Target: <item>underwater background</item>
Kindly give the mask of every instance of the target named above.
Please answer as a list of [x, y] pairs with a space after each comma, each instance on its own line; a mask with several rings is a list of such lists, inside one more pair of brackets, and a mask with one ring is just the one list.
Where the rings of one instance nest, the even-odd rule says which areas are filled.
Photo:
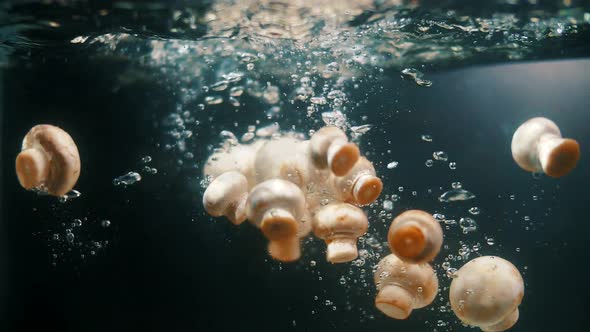
[[[466, 331], [448, 305], [448, 289], [454, 270], [478, 255], [498, 255], [511, 261], [522, 273], [526, 285], [518, 323], [510, 331], [586, 331], [590, 323], [590, 287], [587, 281], [588, 208], [590, 123], [590, 2], [584, 1], [229, 1], [13, 1], [0, 4], [0, 133], [2, 169], [0, 179], [0, 331], [28, 331], [38, 327], [46, 331], [222, 331], [233, 329], [261, 331], [386, 331]], [[322, 241], [310, 238], [303, 242], [303, 257], [293, 264], [274, 262], [266, 253], [266, 240], [256, 228], [246, 224], [236, 227], [224, 219], [207, 216], [201, 202], [206, 183], [201, 167], [214, 148], [227, 139], [248, 140], [258, 129], [308, 132], [329, 124], [345, 127], [384, 181], [382, 197], [366, 209], [370, 230], [359, 242], [360, 258], [348, 264], [327, 264]], [[439, 214], [446, 245], [433, 263], [441, 286], [434, 304], [415, 311], [405, 322], [387, 318], [374, 307], [373, 267], [388, 251], [385, 234], [393, 217], [412, 207]], [[50, 123], [66, 129], [78, 144], [83, 173], [75, 187], [82, 195], [62, 201], [22, 190], [15, 175], [14, 161], [27, 130], [37, 123]], [[510, 138], [519, 124], [536, 115], [554, 119], [564, 135], [580, 141], [581, 158], [575, 171], [560, 180], [528, 173], [517, 167], [510, 154]], [[440, 202], [441, 193], [460, 186], [477, 196], [466, 201]]]

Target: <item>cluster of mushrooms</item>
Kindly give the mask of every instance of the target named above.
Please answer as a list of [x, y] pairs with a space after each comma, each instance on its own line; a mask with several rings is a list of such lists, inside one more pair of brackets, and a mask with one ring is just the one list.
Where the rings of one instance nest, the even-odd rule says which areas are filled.
[[[204, 209], [212, 216], [224, 216], [237, 226], [247, 220], [260, 229], [269, 242], [267, 251], [276, 260], [288, 262], [297, 260], [301, 255], [300, 240], [311, 232], [326, 243], [326, 259], [333, 263], [349, 262], [358, 257], [357, 239], [368, 231], [368, 219], [360, 207], [373, 203], [381, 193], [383, 186], [371, 162], [361, 155], [357, 145], [349, 141], [345, 133], [337, 127], [323, 127], [306, 140], [301, 134], [290, 132], [268, 139], [259, 138], [248, 144], [240, 144], [236, 141], [216, 150], [208, 159], [204, 168], [204, 175], [210, 182], [203, 196]], [[408, 210], [397, 216], [390, 226], [387, 237], [391, 254], [379, 261], [374, 277], [378, 293], [375, 300], [376, 307], [388, 317], [405, 320], [414, 310], [431, 304], [438, 291], [438, 279], [430, 263], [438, 254], [443, 242], [443, 233], [439, 222], [429, 213], [418, 210]], [[519, 318], [518, 308], [524, 295], [524, 283], [521, 275], [513, 264], [499, 257], [483, 256], [469, 261], [456, 272], [451, 283], [449, 297], [452, 310], [462, 322], [485, 331], [503, 331], [513, 326]], [[23, 141], [22, 148], [16, 159], [16, 170], [19, 182], [26, 189], [60, 197], [73, 189], [80, 175], [80, 157], [74, 141], [64, 130], [51, 125], [37, 125], [28, 132]], [[581, 154], [576, 140], [563, 138], [557, 125], [549, 119], [538, 117], [526, 121], [514, 133], [511, 146], [513, 158], [520, 167], [530, 172], [541, 172], [553, 177], [562, 177], [574, 168]]]

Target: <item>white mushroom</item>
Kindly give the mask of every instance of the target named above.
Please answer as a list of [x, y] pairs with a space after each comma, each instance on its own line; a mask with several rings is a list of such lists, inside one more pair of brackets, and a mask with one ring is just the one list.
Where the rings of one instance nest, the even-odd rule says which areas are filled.
[[258, 226], [269, 241], [269, 252], [273, 258], [282, 261], [292, 261], [297, 260], [300, 256], [299, 233], [301, 235], [300, 224], [305, 211], [305, 198], [301, 189], [289, 181], [277, 179], [271, 179], [263, 182], [255, 186], [251, 191], [248, 197], [247, 204], [247, 215], [249, 220]]
[[439, 223], [429, 213], [419, 210], [408, 210], [396, 217], [393, 221], [389, 229], [388, 236], [388, 241], [390, 248], [394, 254], [403, 260], [412, 263], [423, 263], [431, 261], [439, 253], [443, 240], [443, 233]]
[[357, 244], [357, 238], [365, 234], [368, 228], [368, 219], [362, 210], [350, 204], [344, 203], [336, 203], [325, 206], [318, 211], [315, 215], [312, 222], [312, 228], [315, 235], [326, 242], [327, 246], [327, 251], [326, 256], [328, 261], [332, 263], [339, 263], [351, 261], [358, 257]]
[[569, 173], [576, 165], [580, 157], [580, 150], [578, 142], [572, 139], [564, 139], [557, 125], [552, 121], [546, 118], [541, 117], [537, 117], [524, 122], [516, 131], [513, 136], [511, 146], [512, 154], [515, 161], [521, 168], [530, 172], [543, 172], [551, 177], [560, 177]]
[[372, 203], [381, 193], [383, 186], [382, 182], [376, 175], [375, 170], [371, 162], [364, 157], [360, 157], [352, 169], [345, 176], [332, 176], [332, 181], [333, 189], [338, 197], [343, 201], [362, 206]]
[[27, 134], [24, 138], [22, 145], [22, 150], [18, 155], [15, 162], [17, 176], [21, 186], [28, 190], [37, 189], [46, 192], [51, 195], [57, 196], [61, 196], [72, 190], [78, 179], [80, 174], [80, 159], [77, 147], [70, 135], [58, 127], [51, 125], [35, 125]]
[[491, 256], [483, 256], [474, 259], [467, 263], [457, 271], [450, 288], [450, 301], [452, 309], [459, 319], [466, 324], [480, 327], [484, 331], [503, 331], [513, 326], [519, 318], [518, 309], [524, 294], [524, 283], [521, 275], [514, 265], [508, 261], [499, 257]]
[[237, 225], [246, 220], [246, 202], [248, 194], [248, 181], [244, 175], [236, 171], [230, 171], [222, 174], [209, 184], [203, 196], [203, 204], [207, 212], [212, 216], [225, 216], [233, 223]]
[[357, 162], [360, 153], [358, 147], [353, 143], [349, 143], [346, 134], [340, 129], [336, 127], [324, 127], [319, 130], [311, 137], [309, 147], [310, 155], [316, 167], [320, 169], [328, 168], [337, 176], [342, 176], [348, 173], [353, 166]]
[[389, 317], [397, 319], [404, 319], [408, 318], [413, 309], [422, 308], [432, 303], [438, 291], [438, 280], [434, 271], [429, 264], [416, 264], [406, 263], [393, 254], [390, 254], [382, 259], [378, 264], [377, 268], [374, 275], [374, 280], [377, 287], [378, 293], [375, 300], [375, 304], [378, 309]]

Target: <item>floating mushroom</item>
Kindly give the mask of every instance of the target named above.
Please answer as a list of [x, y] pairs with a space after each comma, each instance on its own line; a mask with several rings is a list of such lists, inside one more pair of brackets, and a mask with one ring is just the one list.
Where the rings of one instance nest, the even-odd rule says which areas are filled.
[[279, 179], [272, 179], [263, 182], [255, 186], [251, 191], [247, 200], [247, 215], [248, 219], [259, 227], [267, 239], [270, 240], [268, 249], [271, 256], [276, 259], [282, 261], [293, 261], [298, 259], [301, 253], [299, 239], [301, 220], [305, 212], [305, 198], [301, 189], [294, 184], [288, 181]]
[[413, 309], [422, 308], [432, 303], [438, 291], [438, 280], [434, 271], [429, 264], [416, 264], [408, 263], [403, 261], [393, 254], [390, 254], [382, 259], [378, 264], [377, 268], [374, 275], [374, 280], [377, 287], [378, 293], [375, 300], [376, 307], [387, 316], [397, 319], [404, 319], [408, 318]]
[[443, 240], [443, 233], [439, 223], [428, 213], [418, 210], [408, 210], [396, 217], [393, 221], [389, 229], [388, 236], [388, 241], [390, 248], [394, 254], [404, 261], [412, 263], [423, 263], [431, 261], [439, 253]]
[[315, 235], [326, 242], [327, 246], [327, 251], [326, 256], [328, 261], [332, 263], [339, 263], [351, 261], [358, 257], [357, 244], [357, 239], [367, 231], [368, 227], [368, 221], [366, 216], [362, 210], [352, 205], [345, 203], [335, 203], [322, 207], [315, 215], [312, 222], [312, 229]]
[[450, 301], [452, 309], [459, 319], [466, 324], [480, 327], [484, 331], [505, 331], [514, 325], [519, 317], [518, 307], [522, 300], [524, 293], [524, 283], [521, 275], [515, 266], [507, 260], [493, 256], [483, 256], [474, 259], [467, 263], [457, 271], [450, 288]]
[[58, 127], [51, 125], [36, 125], [25, 135], [22, 145], [22, 150], [18, 155], [16, 159], [16, 173], [21, 186], [28, 190], [35, 189], [45, 192], [51, 195], [58, 196], [64, 195], [74, 187], [80, 175], [80, 159], [78, 150], [76, 144], [68, 133]]
[[515, 132], [512, 139], [511, 148], [513, 157], [517, 164], [523, 169], [530, 172], [543, 172], [551, 177], [560, 177], [569, 173], [576, 165], [580, 157], [580, 150], [578, 142], [572, 139], [563, 138], [557, 125], [552, 121], [546, 118], [541, 117], [537, 117], [524, 122]]

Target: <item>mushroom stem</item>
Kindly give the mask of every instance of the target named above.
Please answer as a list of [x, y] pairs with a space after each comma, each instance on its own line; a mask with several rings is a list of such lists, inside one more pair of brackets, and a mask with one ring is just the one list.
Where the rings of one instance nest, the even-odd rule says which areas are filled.
[[299, 259], [301, 255], [300, 243], [298, 237], [292, 237], [294, 238], [289, 238], [282, 241], [276, 241], [270, 240], [268, 246], [268, 251], [271, 257], [277, 260], [284, 262], [290, 262], [295, 261]]
[[21, 186], [28, 190], [42, 186], [44, 182], [49, 176], [49, 169], [50, 169], [48, 156], [41, 149], [33, 148], [22, 150], [17, 156], [16, 163], [17, 176]]
[[580, 154], [580, 150], [578, 142], [572, 139], [565, 139], [558, 135], [549, 133], [541, 136], [537, 147], [538, 151], [539, 161], [544, 173], [552, 177], [560, 177], [565, 175], [571, 171], [576, 165]]
[[485, 332], [499, 332], [504, 331], [511, 328], [511, 327], [515, 325], [519, 318], [519, 311], [517, 307], [514, 311], [512, 311], [509, 315], [499, 322], [493, 325], [487, 326], [483, 326], [482, 325], [481, 330]]
[[271, 209], [264, 213], [260, 226], [262, 232], [269, 241], [268, 248], [269, 254], [275, 259], [285, 262], [289, 262], [297, 260], [301, 254], [298, 234], [299, 232], [299, 223], [289, 211], [279, 208]]
[[393, 284], [384, 286], [378, 293], [375, 302], [376, 307], [386, 315], [389, 317], [396, 319], [406, 319], [411, 314], [413, 307], [413, 303], [414, 301], [412, 295], [404, 288], [398, 285]]
[[340, 236], [326, 240], [327, 246], [327, 251], [326, 256], [328, 261], [332, 263], [340, 263], [352, 261], [358, 257], [358, 253], [356, 241], [356, 237], [348, 236]]

